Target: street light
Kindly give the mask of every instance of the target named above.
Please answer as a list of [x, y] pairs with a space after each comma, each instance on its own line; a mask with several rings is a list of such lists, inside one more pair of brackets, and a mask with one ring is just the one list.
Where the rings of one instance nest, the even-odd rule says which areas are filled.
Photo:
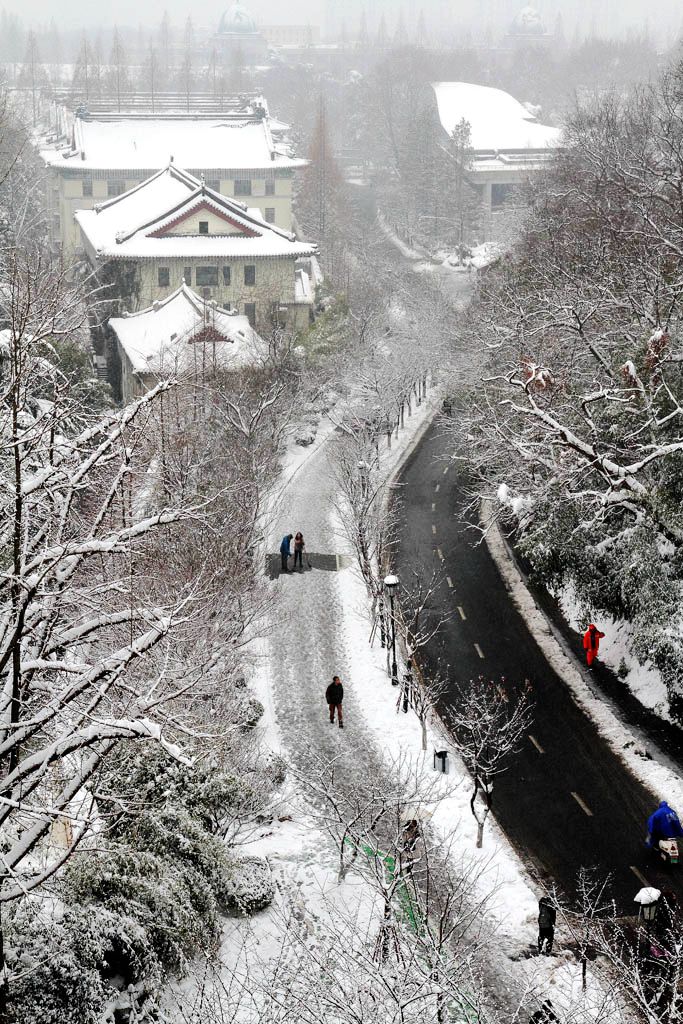
[[656, 918], [661, 895], [661, 891], [653, 887], [644, 887], [634, 896], [634, 901], [640, 905], [639, 915], [645, 923], [646, 930], [649, 932], [652, 924]]
[[385, 576], [384, 585], [390, 599], [391, 623], [392, 656], [391, 677], [392, 685], [399, 686], [396, 656], [396, 637], [394, 607], [394, 598], [399, 585], [399, 578], [392, 574]]

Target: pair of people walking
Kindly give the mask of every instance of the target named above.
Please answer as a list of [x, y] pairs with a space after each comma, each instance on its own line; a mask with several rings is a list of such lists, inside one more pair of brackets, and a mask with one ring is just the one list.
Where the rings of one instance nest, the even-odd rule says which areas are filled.
[[[293, 535], [290, 533], [284, 536], [280, 545], [281, 563], [281, 573], [289, 573], [288, 562], [289, 557], [293, 554], [294, 558], [294, 562], [293, 571], [295, 571], [298, 562], [301, 571], [303, 571], [303, 555], [305, 548], [305, 544], [303, 535], [300, 531]], [[293, 551], [292, 548], [292, 540], [293, 542]]]

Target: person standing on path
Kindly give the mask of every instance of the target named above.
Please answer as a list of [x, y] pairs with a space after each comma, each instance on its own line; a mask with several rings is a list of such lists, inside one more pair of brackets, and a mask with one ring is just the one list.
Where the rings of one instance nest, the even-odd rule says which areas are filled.
[[538, 941], [538, 950], [539, 954], [544, 953], [549, 956], [551, 955], [554, 938], [554, 931], [556, 920], [556, 911], [549, 898], [544, 896], [539, 899], [539, 905], [538, 924], [539, 928]]
[[283, 537], [280, 547], [281, 561], [281, 573], [288, 573], [288, 558], [290, 554], [290, 543], [294, 536], [290, 533]]
[[343, 728], [343, 714], [342, 710], [343, 692], [343, 686], [339, 677], [335, 674], [331, 683], [327, 688], [325, 697], [329, 707], [330, 719], [330, 723], [334, 723], [335, 708], [336, 708], [339, 728]]
[[305, 548], [305, 542], [302, 534], [299, 530], [294, 538], [294, 572], [297, 566], [297, 560], [302, 571], [303, 571], [303, 564], [302, 559]]
[[554, 1024], [559, 1021], [554, 1009], [551, 999], [545, 999], [540, 1008], [533, 1013], [529, 1019], [529, 1024]]
[[599, 631], [595, 625], [591, 623], [584, 634], [583, 639], [583, 646], [586, 652], [587, 665], [591, 667], [598, 654], [600, 639], [604, 638], [605, 634]]

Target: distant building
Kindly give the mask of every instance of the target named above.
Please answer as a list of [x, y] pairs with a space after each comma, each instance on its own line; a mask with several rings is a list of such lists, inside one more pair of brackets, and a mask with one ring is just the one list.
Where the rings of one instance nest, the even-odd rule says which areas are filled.
[[504, 39], [504, 45], [511, 46], [516, 49], [521, 48], [552, 49], [557, 41], [555, 33], [548, 31], [538, 10], [529, 4], [520, 9], [514, 18]]
[[294, 172], [305, 165], [307, 161], [291, 157], [287, 145], [282, 139], [287, 126], [270, 117], [265, 100], [257, 98], [241, 113], [202, 117], [195, 114], [109, 113], [65, 117], [66, 136], [55, 138], [39, 153], [49, 170], [47, 200], [51, 242], [66, 253], [73, 252], [80, 242], [73, 215], [77, 210], [92, 209], [97, 203], [127, 191], [166, 165], [172, 159], [198, 176], [203, 174], [208, 185], [225, 196], [249, 197], [249, 204], [259, 209], [265, 219], [289, 232], [292, 225], [292, 183]]
[[302, 48], [319, 45], [321, 37], [320, 26], [307, 24], [305, 25], [261, 25], [261, 31], [270, 47], [297, 47]]
[[214, 41], [217, 50], [231, 63], [240, 62], [247, 65], [263, 63], [267, 56], [268, 45], [255, 20], [243, 5], [238, 0], [222, 14]]
[[549, 166], [554, 150], [561, 144], [561, 129], [540, 124], [529, 109], [502, 90], [461, 82], [439, 82], [432, 85], [439, 120], [447, 141], [452, 140], [454, 130], [464, 119], [470, 127], [470, 156], [466, 176], [480, 196], [484, 217], [485, 241], [495, 239], [497, 231], [496, 221], [509, 206], [520, 186], [528, 182], [530, 176]]
[[165, 298], [183, 284], [195, 287], [202, 298], [243, 313], [256, 329], [270, 329], [275, 322], [294, 328], [307, 327], [312, 316], [314, 290], [311, 280], [311, 262], [317, 251], [315, 245], [299, 242], [294, 235], [264, 220], [260, 212], [224, 195], [172, 164], [132, 189], [89, 210], [78, 210], [75, 216], [80, 229], [84, 253], [103, 284], [110, 285], [111, 296], [133, 311]]
[[187, 285], [183, 283], [165, 298], [138, 312], [110, 319], [108, 327], [115, 341], [121, 372], [121, 399], [127, 404], [160, 381], [169, 378], [205, 380], [220, 372], [232, 372], [252, 363], [265, 349], [264, 342], [251, 327], [246, 317], [220, 308], [217, 303], [204, 300]]

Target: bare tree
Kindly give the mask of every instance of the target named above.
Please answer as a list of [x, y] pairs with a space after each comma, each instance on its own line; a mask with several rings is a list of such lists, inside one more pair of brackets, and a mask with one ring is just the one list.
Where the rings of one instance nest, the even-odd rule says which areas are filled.
[[[505, 679], [496, 682], [480, 676], [476, 680], [454, 684], [452, 700], [446, 713], [446, 718], [459, 752], [472, 778], [473, 786], [470, 806], [477, 825], [476, 846], [482, 847], [485, 822], [493, 806], [493, 780], [509, 768], [510, 762], [531, 722], [531, 707], [529, 690], [526, 686], [518, 691], [508, 686]], [[477, 799], [483, 797], [483, 807], [478, 806]]]

